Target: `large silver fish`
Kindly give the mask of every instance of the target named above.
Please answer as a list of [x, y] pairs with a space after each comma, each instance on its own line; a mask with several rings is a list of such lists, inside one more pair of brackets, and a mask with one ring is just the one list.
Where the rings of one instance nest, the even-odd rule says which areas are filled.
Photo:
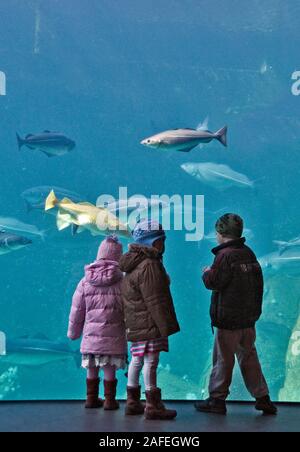
[[21, 150], [23, 145], [27, 146], [29, 149], [41, 151], [49, 157], [61, 156], [73, 150], [76, 145], [74, 141], [70, 139], [63, 134], [58, 132], [51, 132], [46, 129], [43, 133], [34, 135], [35, 134], [29, 134], [23, 139], [17, 134], [17, 138], [19, 150]]
[[294, 276], [300, 274], [300, 247], [295, 247], [289, 248], [284, 251], [280, 252], [274, 252], [267, 255], [263, 256], [258, 259], [263, 270], [267, 273], [273, 273], [280, 272], [285, 274], [288, 276]]
[[41, 334], [33, 337], [26, 336], [11, 340], [8, 339], [5, 345], [5, 354], [0, 357], [0, 364], [5, 363], [23, 366], [33, 367], [45, 365], [52, 362], [68, 360], [69, 358], [73, 359], [78, 367], [80, 367], [81, 358], [80, 353], [72, 350], [68, 343], [63, 343], [54, 341], [50, 341], [47, 337]]
[[23, 233], [40, 237], [43, 241], [44, 239], [45, 241], [46, 231], [37, 229], [37, 226], [29, 224], [24, 223], [15, 218], [7, 217], [0, 217], [0, 228], [2, 228], [6, 230]]
[[187, 128], [183, 128], [168, 130], [152, 136], [141, 141], [141, 144], [148, 147], [163, 150], [168, 150], [184, 152], [188, 152], [200, 144], [208, 143], [215, 139], [222, 143], [225, 146], [227, 146], [227, 126], [223, 127], [215, 133], [204, 129], [202, 124], [198, 129]]
[[245, 175], [237, 172], [233, 170], [227, 165], [208, 162], [202, 163], [193, 163], [191, 162], [182, 164], [181, 167], [186, 173], [200, 181], [205, 184], [213, 186], [213, 188], [222, 190], [233, 186], [237, 186], [241, 188], [254, 188], [254, 181], [252, 181]]
[[289, 241], [285, 241], [273, 240], [273, 243], [277, 245], [279, 248], [279, 254], [282, 255], [284, 251], [285, 251], [289, 248], [298, 247], [296, 246], [300, 247], [300, 236], [297, 237]]
[[27, 246], [31, 244], [33, 242], [32, 241], [24, 237], [20, 236], [1, 230], [0, 231], [0, 255], [8, 254], [9, 253], [18, 250]]
[[162, 200], [156, 199], [147, 198], [143, 196], [133, 196], [126, 200], [119, 200], [105, 204], [103, 204], [101, 195], [97, 200], [96, 205], [98, 207], [105, 207], [111, 212], [118, 216], [123, 213], [126, 213], [128, 216], [134, 212], [138, 214], [142, 212], [157, 209], [162, 209], [167, 208], [168, 204]]
[[116, 216], [121, 221], [128, 224], [129, 228], [133, 229], [137, 221], [144, 215], [161, 215], [164, 209], [168, 208], [168, 203], [158, 199], [154, 199], [148, 198], [141, 196], [135, 196], [131, 197], [127, 200], [119, 200], [105, 204], [104, 205], [100, 195], [97, 201], [96, 206], [102, 208], [106, 208], [110, 212]]
[[[206, 235], [204, 235], [203, 239], [212, 243], [216, 243], [217, 241], [215, 228]], [[245, 237], [248, 241], [254, 238], [254, 235], [251, 229], [245, 228], [244, 227], [243, 233], [243, 237]]]

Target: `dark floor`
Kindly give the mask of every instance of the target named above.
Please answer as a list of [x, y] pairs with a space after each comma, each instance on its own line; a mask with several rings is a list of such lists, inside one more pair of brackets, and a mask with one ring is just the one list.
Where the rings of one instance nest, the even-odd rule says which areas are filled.
[[82, 402], [66, 402], [20, 402], [14, 403], [0, 402], [0, 432], [28, 431], [33, 432], [53, 432], [58, 431], [72, 432], [76, 431], [83, 432], [191, 432], [231, 432], [246, 431], [255, 432], [300, 432], [300, 405], [279, 405], [279, 414], [275, 417], [263, 416], [254, 410], [253, 404], [229, 404], [227, 417], [197, 413], [190, 402], [168, 403], [168, 406], [178, 410], [178, 418], [174, 421], [146, 421], [142, 417], [124, 417], [124, 402], [119, 411], [111, 412], [104, 412], [103, 409], [97, 410], [85, 410]]

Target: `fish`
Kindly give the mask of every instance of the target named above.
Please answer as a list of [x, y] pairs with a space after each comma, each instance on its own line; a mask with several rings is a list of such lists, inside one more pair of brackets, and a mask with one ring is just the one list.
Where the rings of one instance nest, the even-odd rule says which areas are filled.
[[269, 273], [274, 273], [279, 272], [284, 273], [289, 276], [298, 275], [300, 274], [300, 247], [287, 248], [287, 249], [281, 253], [279, 252], [273, 252], [259, 258], [258, 260], [264, 272]]
[[143, 212], [148, 210], [152, 210], [157, 208], [160, 209], [166, 208], [169, 205], [165, 202], [160, 200], [156, 200], [148, 198], [141, 196], [132, 197], [127, 200], [119, 200], [114, 202], [108, 203], [105, 205], [100, 201], [97, 200], [96, 207], [106, 207], [109, 211], [118, 215], [124, 212], [129, 215], [135, 212]]
[[73, 351], [67, 342], [65, 343], [56, 341], [52, 341], [43, 334], [37, 334], [32, 337], [26, 336], [10, 340], [6, 338], [5, 354], [0, 356], [0, 364], [6, 364], [29, 367], [39, 367], [54, 362], [67, 360], [71, 358], [75, 361], [77, 367], [79, 368], [81, 364], [81, 356], [79, 351]]
[[97, 200], [96, 205], [97, 207], [106, 208], [112, 213], [119, 218], [119, 220], [127, 224], [131, 229], [134, 228], [135, 224], [140, 220], [142, 215], [146, 215], [150, 214], [151, 216], [161, 214], [165, 209], [169, 207], [169, 203], [158, 199], [147, 198], [143, 196], [135, 196], [128, 199], [122, 199], [112, 202], [108, 203], [104, 203], [101, 195]]
[[5, 217], [0, 217], [0, 228], [11, 231], [20, 232], [36, 236], [39, 236], [44, 242], [46, 234], [46, 231], [42, 230], [40, 230], [34, 225], [24, 223], [20, 221], [15, 218]]
[[45, 203], [45, 210], [47, 211], [56, 207], [58, 208], [57, 217], [57, 227], [59, 231], [67, 228], [71, 225], [73, 235], [82, 232], [86, 230], [90, 231], [93, 236], [117, 234], [125, 238], [130, 238], [131, 236], [128, 226], [120, 222], [116, 216], [107, 209], [98, 207], [88, 202], [83, 202], [75, 203], [67, 198], [63, 198], [60, 202], [54, 193], [53, 189], [48, 196]]
[[75, 142], [67, 137], [63, 133], [57, 132], [53, 132], [46, 130], [40, 134], [28, 134], [25, 138], [21, 138], [19, 134], [16, 133], [19, 150], [25, 145], [32, 150], [37, 150], [44, 153], [49, 157], [61, 156], [71, 151], [75, 148], [76, 144]]
[[[216, 243], [216, 232], [215, 230], [211, 230], [207, 235], [204, 235], [203, 239], [210, 242], [215, 243]], [[247, 228], [244, 228], [243, 233], [243, 237], [244, 237], [248, 240], [250, 240], [254, 238], [254, 235], [252, 230]]]
[[295, 247], [296, 246], [300, 246], [300, 236], [297, 237], [289, 241], [285, 241], [273, 240], [273, 243], [277, 245], [279, 248], [279, 254], [282, 255], [284, 251], [285, 251], [289, 248]]
[[216, 189], [221, 190], [229, 188], [235, 186], [242, 188], [254, 188], [254, 181], [249, 180], [249, 178], [245, 175], [237, 172], [232, 169], [227, 165], [223, 164], [218, 164], [209, 162], [203, 163], [195, 163], [189, 162], [181, 165], [182, 170], [191, 176], [204, 183], [211, 186]]
[[227, 135], [228, 127], [225, 126], [216, 132], [207, 131], [207, 123], [203, 124], [199, 125], [197, 129], [189, 128], [181, 128], [164, 131], [149, 137], [142, 140], [141, 144], [147, 147], [162, 150], [168, 150], [184, 152], [189, 152], [198, 145], [208, 143], [215, 139], [219, 141], [223, 146], [227, 147]]
[[31, 212], [32, 210], [43, 211], [45, 210], [45, 201], [47, 197], [51, 190], [54, 190], [56, 194], [59, 198], [67, 197], [74, 202], [80, 202], [84, 200], [84, 197], [77, 193], [63, 188], [52, 186], [36, 186], [38, 187], [33, 187], [26, 190], [22, 192], [21, 196], [25, 202], [27, 210], [27, 212]]
[[13, 234], [12, 233], [1, 230], [0, 233], [0, 255], [8, 254], [9, 253], [23, 248], [29, 246], [27, 245], [33, 244], [31, 240], [25, 237]]

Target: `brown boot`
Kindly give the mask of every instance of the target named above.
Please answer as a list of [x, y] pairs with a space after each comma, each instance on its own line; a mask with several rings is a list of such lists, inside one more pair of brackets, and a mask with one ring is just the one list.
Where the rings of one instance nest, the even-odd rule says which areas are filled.
[[126, 404], [125, 413], [127, 415], [139, 415], [143, 414], [145, 409], [145, 405], [140, 401], [141, 395], [141, 386], [135, 387], [128, 387], [127, 385], [127, 400]]
[[161, 400], [161, 389], [157, 388], [150, 391], [146, 391], [146, 399], [145, 418], [148, 420], [172, 420], [177, 416], [177, 412], [174, 410], [167, 410]]
[[100, 379], [98, 378], [96, 379], [88, 379], [86, 380], [87, 388], [87, 398], [86, 402], [85, 407], [89, 409], [95, 408], [99, 408], [103, 406], [103, 401], [98, 397], [99, 395], [99, 387]]
[[104, 410], [115, 410], [119, 409], [119, 402], [116, 401], [116, 396], [117, 380], [110, 381], [104, 380], [105, 397], [104, 406]]

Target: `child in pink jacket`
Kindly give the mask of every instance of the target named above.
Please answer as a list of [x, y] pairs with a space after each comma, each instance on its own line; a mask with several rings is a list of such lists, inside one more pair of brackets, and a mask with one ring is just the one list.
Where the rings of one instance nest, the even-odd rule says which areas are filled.
[[119, 404], [116, 400], [116, 391], [117, 385], [116, 370], [126, 368], [127, 356], [127, 346], [121, 294], [121, 284], [123, 275], [119, 268], [119, 261], [123, 251], [122, 245], [116, 237], [108, 237], [100, 245], [96, 262], [85, 267], [85, 276], [80, 282], [74, 294], [69, 320], [68, 337], [73, 340], [83, 337], [81, 345], [82, 361], [82, 367], [87, 369], [87, 395], [86, 408], [100, 408], [104, 403], [99, 397], [99, 372], [102, 368], [104, 372], [104, 386], [105, 394], [104, 409], [109, 410], [119, 409]]

